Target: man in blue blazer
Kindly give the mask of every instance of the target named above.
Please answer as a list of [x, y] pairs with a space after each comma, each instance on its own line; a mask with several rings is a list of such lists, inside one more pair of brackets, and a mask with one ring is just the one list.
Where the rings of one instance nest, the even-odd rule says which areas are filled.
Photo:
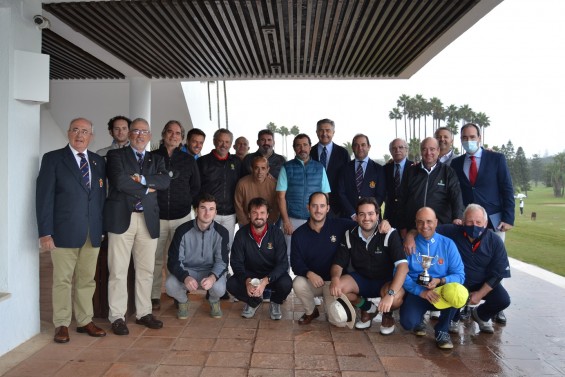
[[[401, 223], [398, 209], [400, 194], [400, 185], [403, 179], [406, 177], [408, 169], [414, 163], [407, 159], [408, 151], [408, 146], [405, 140], [398, 138], [391, 141], [389, 145], [389, 150], [392, 157], [392, 162], [384, 165], [386, 188], [386, 195], [384, 219], [388, 220], [391, 226], [398, 229]], [[397, 183], [395, 179], [396, 170], [398, 170], [399, 178]]]
[[148, 122], [139, 118], [132, 121], [129, 132], [130, 146], [109, 151], [107, 155], [108, 175], [110, 189], [105, 207], [104, 220], [109, 239], [108, 263], [109, 271], [108, 293], [109, 303], [109, 319], [112, 324], [112, 330], [117, 336], [130, 334], [125, 322], [125, 316], [127, 309], [127, 274], [132, 254], [135, 270], [135, 291], [136, 323], [155, 329], [161, 328], [163, 324], [152, 316], [151, 295], [156, 248], [160, 229], [159, 210], [156, 190], [166, 190], [171, 182], [162, 156], [144, 150], [151, 139], [151, 133]]
[[348, 150], [332, 142], [335, 131], [335, 124], [333, 120], [327, 119], [323, 119], [317, 122], [316, 132], [319, 142], [312, 147], [310, 153], [310, 157], [314, 160], [322, 163], [326, 171], [330, 186], [331, 192], [329, 193], [331, 214], [338, 216], [342, 211], [338, 194], [338, 188], [339, 174], [343, 167], [348, 164], [351, 159]]
[[[460, 184], [463, 202], [465, 206], [471, 203], [479, 204], [485, 209], [488, 215], [488, 228], [493, 229], [504, 242], [506, 232], [512, 228], [515, 220], [515, 207], [514, 192], [510, 172], [505, 158], [503, 154], [487, 150], [480, 147], [481, 140], [480, 129], [476, 124], [468, 123], [462, 127], [461, 132], [462, 147], [467, 153], [452, 160], [451, 165], [458, 177]], [[506, 318], [503, 312], [499, 312], [494, 318], [497, 323], [506, 323]]]
[[[94, 278], [103, 229], [103, 208], [106, 195], [106, 186], [105, 163], [103, 158], [87, 149], [93, 134], [92, 122], [83, 118], [78, 118], [71, 121], [67, 134], [69, 143], [65, 148], [46, 153], [43, 157], [36, 185], [36, 213], [40, 245], [42, 250], [50, 251], [53, 265], [53, 283], [52, 287], [53, 321], [55, 328], [54, 342], [65, 343], [70, 340], [68, 329], [74, 311], [78, 332], [97, 337], [103, 336], [107, 334], [92, 322], [93, 310], [92, 300], [96, 285]], [[72, 286], [73, 277], [75, 284], [74, 291]], [[74, 292], [74, 306], [71, 301]]]
[[[338, 193], [342, 210], [342, 216], [356, 220], [356, 211], [357, 201], [362, 197], [371, 197], [375, 198], [379, 206], [383, 203], [386, 193], [386, 185], [384, 168], [369, 158], [368, 154], [371, 147], [368, 137], [363, 134], [357, 134], [353, 139], [352, 146], [355, 158], [343, 167], [338, 179]], [[359, 182], [357, 182], [357, 169], [361, 173]]]

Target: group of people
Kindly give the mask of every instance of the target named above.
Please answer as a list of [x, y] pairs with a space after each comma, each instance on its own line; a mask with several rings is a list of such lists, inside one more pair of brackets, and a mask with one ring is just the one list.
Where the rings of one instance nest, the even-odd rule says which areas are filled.
[[[93, 123], [81, 117], [70, 121], [67, 147], [44, 154], [36, 184], [37, 218], [41, 249], [50, 251], [53, 264], [53, 319], [56, 342], [69, 342], [69, 327], [74, 310], [78, 333], [104, 337], [105, 331], [92, 323], [94, 278], [99, 247], [106, 231], [108, 239], [108, 283], [109, 317], [113, 333], [127, 336], [127, 276], [130, 258], [134, 260], [136, 323], [156, 330], [164, 325], [151, 312], [160, 308], [164, 275], [166, 293], [176, 301], [179, 319], [189, 318], [189, 291], [206, 290], [212, 318], [222, 317], [221, 301], [228, 293], [245, 304], [241, 316], [251, 319], [268, 296], [270, 317], [275, 321], [284, 317], [280, 306], [293, 289], [306, 311], [297, 323], [307, 325], [320, 316], [318, 307], [323, 300], [329, 322], [335, 325], [368, 329], [379, 312], [382, 316], [380, 331], [384, 336], [395, 332], [394, 310], [398, 309], [402, 326], [418, 335], [425, 335], [424, 313], [440, 310], [434, 336], [440, 348], [453, 348], [448, 332], [458, 332], [460, 307], [468, 303], [475, 306], [471, 314], [482, 332], [493, 332], [491, 317], [506, 321], [502, 312], [510, 303], [509, 295], [499, 282], [510, 275], [503, 234], [512, 227], [514, 216], [513, 190], [504, 156], [480, 147], [480, 129], [470, 122], [460, 130], [465, 155], [453, 158], [453, 135], [448, 128], [437, 129], [435, 137], [421, 141], [422, 162], [408, 162], [406, 141], [397, 138], [388, 145], [393, 160], [382, 166], [369, 159], [370, 144], [368, 136], [359, 133], [352, 140], [354, 160], [344, 148], [334, 143], [335, 125], [331, 119], [321, 119], [315, 128], [319, 143], [313, 145], [308, 134], [299, 134], [293, 139], [294, 158], [288, 161], [274, 152], [274, 133], [266, 128], [258, 132], [257, 151], [249, 154], [249, 142], [243, 137], [236, 139], [235, 154], [229, 154], [234, 135], [227, 129], [218, 129], [213, 136], [214, 150], [202, 156], [205, 133], [195, 127], [186, 134], [180, 122], [171, 120], [164, 126], [159, 150], [147, 151], [152, 132], [147, 120], [116, 116], [107, 123], [113, 145], [93, 153], [87, 149], [93, 135]], [[386, 207], [381, 221], [381, 204]]]

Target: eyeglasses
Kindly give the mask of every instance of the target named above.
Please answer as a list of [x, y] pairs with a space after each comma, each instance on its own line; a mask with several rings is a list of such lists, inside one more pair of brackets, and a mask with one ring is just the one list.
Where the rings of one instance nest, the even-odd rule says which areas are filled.
[[73, 128], [73, 129], [68, 130], [75, 135], [81, 134], [81, 135], [85, 136], [92, 133], [90, 131], [86, 129]]
[[405, 146], [394, 146], [390, 148], [393, 150], [402, 150], [406, 148]]
[[151, 131], [147, 130], [134, 129], [130, 131], [132, 134], [139, 135], [147, 135], [151, 133], [149, 132]]

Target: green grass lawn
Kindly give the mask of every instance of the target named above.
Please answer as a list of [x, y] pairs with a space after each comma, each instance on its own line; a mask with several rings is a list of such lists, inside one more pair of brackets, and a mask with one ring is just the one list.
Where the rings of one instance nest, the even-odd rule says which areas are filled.
[[[519, 208], [519, 199], [516, 200], [516, 221], [513, 229], [506, 234], [506, 246], [509, 256], [530, 264], [535, 265], [565, 277], [565, 198], [554, 198], [552, 189], [540, 185], [532, 190], [525, 199], [524, 215], [520, 217]], [[531, 212], [537, 212], [537, 221], [531, 221]]]

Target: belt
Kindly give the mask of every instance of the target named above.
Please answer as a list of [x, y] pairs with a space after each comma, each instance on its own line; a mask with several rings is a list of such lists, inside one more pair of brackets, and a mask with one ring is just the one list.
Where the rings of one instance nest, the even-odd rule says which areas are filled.
[[135, 209], [134, 208], [133, 213], [143, 213], [143, 210], [137, 210]]

